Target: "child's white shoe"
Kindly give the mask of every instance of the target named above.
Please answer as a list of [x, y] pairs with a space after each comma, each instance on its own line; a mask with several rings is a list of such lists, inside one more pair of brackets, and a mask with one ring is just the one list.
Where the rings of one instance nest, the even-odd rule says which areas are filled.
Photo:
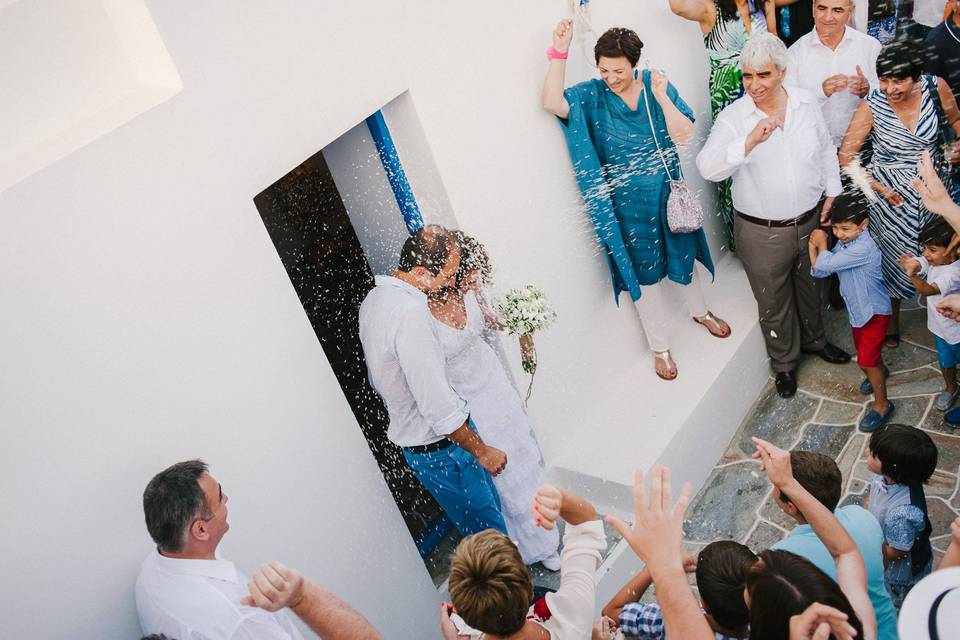
[[960, 390], [960, 386], [958, 389], [952, 393], [945, 390], [940, 393], [937, 397], [935, 403], [937, 410], [942, 411], [947, 411], [955, 401]]
[[560, 570], [561, 566], [561, 562], [559, 552], [555, 552], [555, 553], [548, 557], [542, 560], [541, 563], [545, 568], [551, 571], [556, 571]]

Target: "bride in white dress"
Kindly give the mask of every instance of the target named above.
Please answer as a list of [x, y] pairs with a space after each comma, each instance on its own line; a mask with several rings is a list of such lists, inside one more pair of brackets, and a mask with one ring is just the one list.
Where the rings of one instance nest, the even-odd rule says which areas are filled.
[[461, 247], [461, 265], [454, 285], [431, 295], [429, 305], [435, 320], [446, 360], [446, 371], [450, 385], [467, 403], [472, 421], [484, 442], [505, 452], [507, 456], [506, 469], [493, 479], [502, 503], [502, 511], [509, 535], [517, 544], [524, 562], [529, 565], [539, 561], [548, 569], [558, 570], [560, 565], [558, 551], [559, 535], [556, 529], [546, 530], [535, 525], [531, 515], [531, 506], [534, 494], [543, 482], [543, 470], [540, 463], [540, 452], [521, 398], [492, 347], [483, 339], [487, 328], [501, 328], [494, 314], [481, 305], [477, 293], [489, 274], [488, 258], [482, 245], [460, 232], [453, 232]]

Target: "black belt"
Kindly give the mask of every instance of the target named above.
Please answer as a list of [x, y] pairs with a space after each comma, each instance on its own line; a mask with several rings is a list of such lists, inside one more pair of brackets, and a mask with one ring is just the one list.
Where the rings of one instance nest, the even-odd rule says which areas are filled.
[[781, 227], [798, 226], [808, 222], [818, 208], [816, 207], [795, 218], [787, 220], [771, 220], [754, 217], [738, 211], [736, 213], [739, 217], [748, 222], [770, 228], [773, 227]]
[[444, 438], [438, 441], [425, 445], [403, 447], [404, 450], [411, 453], [418, 454], [434, 452], [445, 449], [453, 445], [454, 443], [448, 439]]

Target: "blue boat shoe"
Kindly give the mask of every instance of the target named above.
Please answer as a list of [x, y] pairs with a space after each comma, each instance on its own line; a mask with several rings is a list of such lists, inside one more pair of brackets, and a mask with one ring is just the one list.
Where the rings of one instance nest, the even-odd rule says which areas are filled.
[[871, 409], [863, 418], [858, 425], [861, 432], [869, 433], [878, 430], [889, 420], [893, 413], [895, 408], [893, 402], [890, 402], [887, 410], [882, 415], [875, 410]]

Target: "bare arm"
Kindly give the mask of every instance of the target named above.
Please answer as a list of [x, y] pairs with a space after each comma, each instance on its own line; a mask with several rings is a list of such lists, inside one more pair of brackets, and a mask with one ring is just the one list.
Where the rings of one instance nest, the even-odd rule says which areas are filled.
[[652, 584], [652, 577], [647, 569], [645, 568], [640, 572], [618, 591], [602, 610], [602, 615], [606, 616], [615, 621], [619, 621], [620, 614], [625, 606], [630, 603], [638, 601]]
[[478, 434], [470, 428], [466, 421], [461, 427], [446, 436], [450, 440], [473, 455], [484, 468], [494, 476], [498, 475], [507, 464], [507, 458], [505, 453], [497, 448], [486, 445]]
[[943, 569], [953, 567], [960, 567], [960, 516], [951, 523], [951, 541], [939, 566], [938, 569]]
[[[765, 19], [767, 26], [767, 30], [774, 35], [779, 37], [776, 13], [777, 3], [772, 1], [765, 2], [764, 11]], [[791, 0], [792, 2], [797, 0]]]
[[929, 283], [918, 275], [915, 274], [910, 276], [910, 280], [919, 293], [924, 296], [939, 295], [940, 293], [939, 287], [935, 284], [931, 284]]
[[845, 134], [839, 152], [839, 164], [844, 167], [858, 157], [861, 149], [871, 132], [874, 124], [871, 108], [866, 102], [861, 102], [855, 113]]
[[808, 241], [808, 251], [812, 268], [816, 268], [816, 263], [820, 253], [827, 250], [827, 238], [826, 233], [816, 228], [811, 234]]
[[240, 602], [249, 606], [254, 606], [270, 611], [276, 611], [288, 607], [312, 630], [326, 640], [382, 640], [381, 634], [358, 612], [338, 597], [306, 579], [298, 572], [275, 562], [265, 566], [252, 577], [249, 583], [250, 594]]
[[937, 87], [941, 102], [948, 125], [960, 136], [960, 111], [956, 98], [947, 83], [941, 78], [937, 78]]
[[669, 5], [671, 10], [674, 14], [689, 20], [699, 23], [703, 32], [706, 33], [713, 29], [716, 19], [716, 13], [713, 3], [706, 0], [669, 0]]
[[[545, 110], [561, 118], [566, 118], [569, 112], [569, 106], [564, 95], [564, 85], [566, 60], [558, 59], [551, 59], [542, 90], [542, 103]], [[553, 34], [553, 48], [561, 52], [568, 52], [573, 32], [573, 20], [566, 19], [559, 22]]]
[[904, 557], [910, 552], [908, 551], [903, 551], [894, 548], [885, 543], [882, 546], [884, 568], [887, 568], [891, 563]]
[[693, 138], [695, 130], [694, 123], [680, 111], [670, 98], [667, 92], [668, 86], [667, 78], [657, 70], [651, 70], [650, 82], [653, 95], [663, 111], [669, 136], [676, 145], [683, 145], [689, 143]]

